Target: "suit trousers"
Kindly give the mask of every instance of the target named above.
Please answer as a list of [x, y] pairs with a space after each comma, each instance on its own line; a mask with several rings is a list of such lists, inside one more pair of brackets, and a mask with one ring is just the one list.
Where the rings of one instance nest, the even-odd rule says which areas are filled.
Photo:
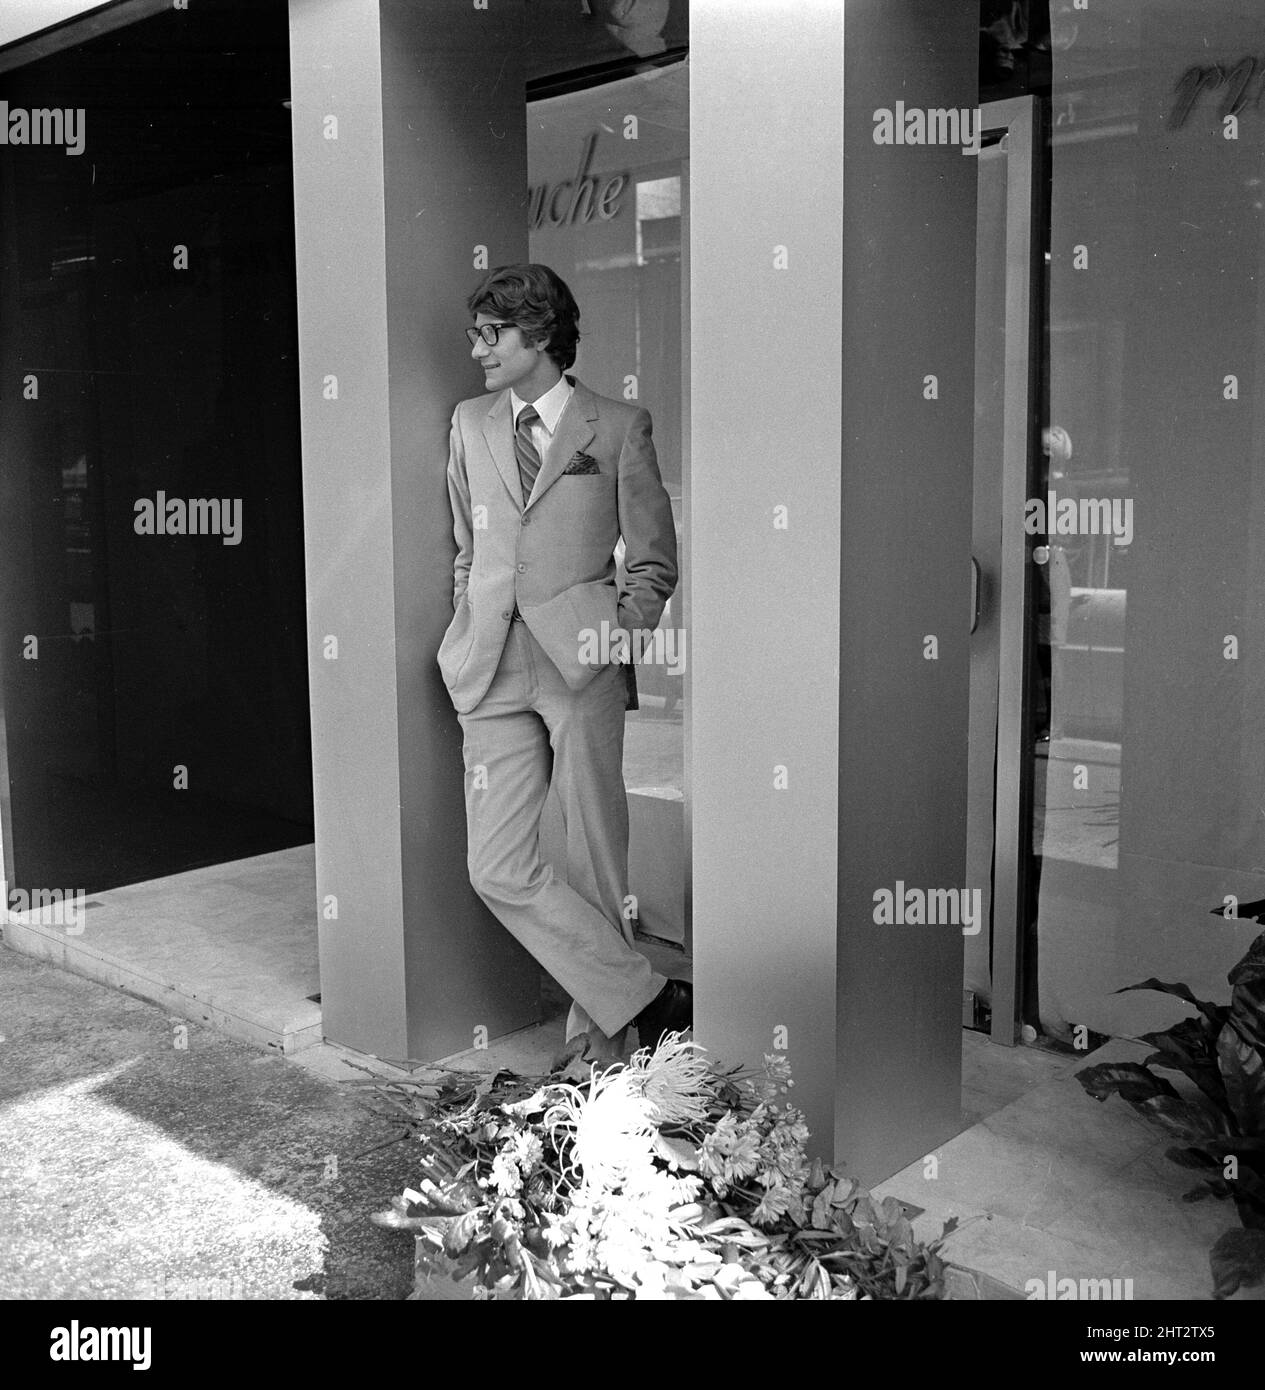
[[[618, 1040], [634, 1016], [657, 995], [666, 981], [633, 946], [632, 929], [623, 912], [627, 883], [628, 808], [622, 770], [626, 683], [618, 664], [603, 669], [580, 691], [571, 690], [523, 621], [510, 622], [505, 645], [489, 689], [474, 711], [459, 715], [463, 733], [470, 880], [477, 893], [505, 927], [574, 1000], [567, 1028], [567, 1039], [590, 1030], [590, 1019], [608, 1039]], [[565, 827], [568, 882], [563, 882], [540, 854], [540, 815], [551, 786], [557, 791]]]

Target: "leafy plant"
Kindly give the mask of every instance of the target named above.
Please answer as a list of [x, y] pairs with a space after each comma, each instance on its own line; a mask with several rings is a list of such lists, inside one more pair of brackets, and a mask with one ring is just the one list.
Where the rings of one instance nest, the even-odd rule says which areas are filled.
[[[1227, 977], [1232, 990], [1230, 1004], [1222, 1005], [1198, 999], [1186, 985], [1151, 979], [1118, 991], [1150, 990], [1178, 997], [1197, 1011], [1166, 1030], [1142, 1035], [1140, 1040], [1157, 1049], [1141, 1063], [1108, 1062], [1081, 1070], [1076, 1076], [1089, 1095], [1102, 1102], [1115, 1093], [1177, 1142], [1165, 1154], [1176, 1165], [1202, 1174], [1202, 1181], [1183, 1197], [1189, 1202], [1212, 1196], [1233, 1200], [1243, 1229], [1224, 1232], [1209, 1251], [1215, 1298], [1222, 1298], [1265, 1281], [1265, 936], [1262, 932]], [[1158, 1070], [1184, 1075], [1192, 1085], [1183, 1095]]]
[[425, 1298], [435, 1277], [474, 1277], [478, 1297], [520, 1299], [608, 1299], [779, 1300], [934, 1299], [944, 1297], [946, 1267], [940, 1245], [957, 1223], [947, 1223], [939, 1240], [928, 1244], [915, 1238], [906, 1210], [892, 1197], [877, 1203], [855, 1181], [806, 1157], [804, 1116], [785, 1099], [792, 1084], [785, 1058], [769, 1055], [760, 1074], [720, 1071], [706, 1063], [697, 1045], [669, 1034], [653, 1053], [643, 1049], [627, 1064], [591, 1072], [587, 1084], [573, 1084], [563, 1075], [532, 1082], [505, 1071], [482, 1081], [453, 1075], [415, 1089], [412, 1126], [423, 1147], [421, 1189], [408, 1189], [373, 1220], [416, 1235], [416, 1298]]

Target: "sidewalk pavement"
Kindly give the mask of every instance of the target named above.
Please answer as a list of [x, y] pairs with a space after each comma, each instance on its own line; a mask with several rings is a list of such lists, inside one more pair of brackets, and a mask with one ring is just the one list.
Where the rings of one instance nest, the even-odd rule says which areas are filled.
[[370, 1111], [365, 1089], [345, 1087], [104, 985], [49, 967], [0, 945], [0, 1251], [0, 1299], [244, 1298], [249, 1299], [403, 1299], [412, 1289], [413, 1237], [373, 1226], [368, 1217], [415, 1180], [413, 1141], [399, 1138], [403, 1127]]

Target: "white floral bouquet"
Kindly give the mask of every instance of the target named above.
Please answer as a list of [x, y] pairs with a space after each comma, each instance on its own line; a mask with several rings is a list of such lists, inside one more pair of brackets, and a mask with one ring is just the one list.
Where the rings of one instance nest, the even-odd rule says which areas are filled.
[[786, 1057], [768, 1054], [758, 1074], [709, 1066], [699, 1045], [669, 1033], [654, 1050], [639, 1050], [628, 1063], [592, 1070], [586, 1084], [553, 1077], [529, 1081], [506, 1071], [481, 1079], [455, 1075], [412, 1088], [410, 1116], [423, 1147], [420, 1187], [406, 1189], [375, 1221], [416, 1234], [416, 1299], [431, 1296], [435, 1278], [472, 1279], [474, 1297], [501, 1299], [830, 1299], [943, 1297], [945, 1264], [938, 1247], [916, 1241], [905, 1209], [891, 1197], [876, 1205], [856, 1182], [807, 1158], [808, 1127], [787, 1096], [794, 1083]]

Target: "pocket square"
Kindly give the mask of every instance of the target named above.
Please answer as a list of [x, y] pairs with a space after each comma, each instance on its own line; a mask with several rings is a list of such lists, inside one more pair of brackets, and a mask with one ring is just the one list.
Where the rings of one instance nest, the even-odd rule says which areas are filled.
[[564, 471], [564, 476], [571, 475], [586, 475], [600, 473], [600, 467], [597, 461], [587, 453], [577, 452], [569, 462]]

